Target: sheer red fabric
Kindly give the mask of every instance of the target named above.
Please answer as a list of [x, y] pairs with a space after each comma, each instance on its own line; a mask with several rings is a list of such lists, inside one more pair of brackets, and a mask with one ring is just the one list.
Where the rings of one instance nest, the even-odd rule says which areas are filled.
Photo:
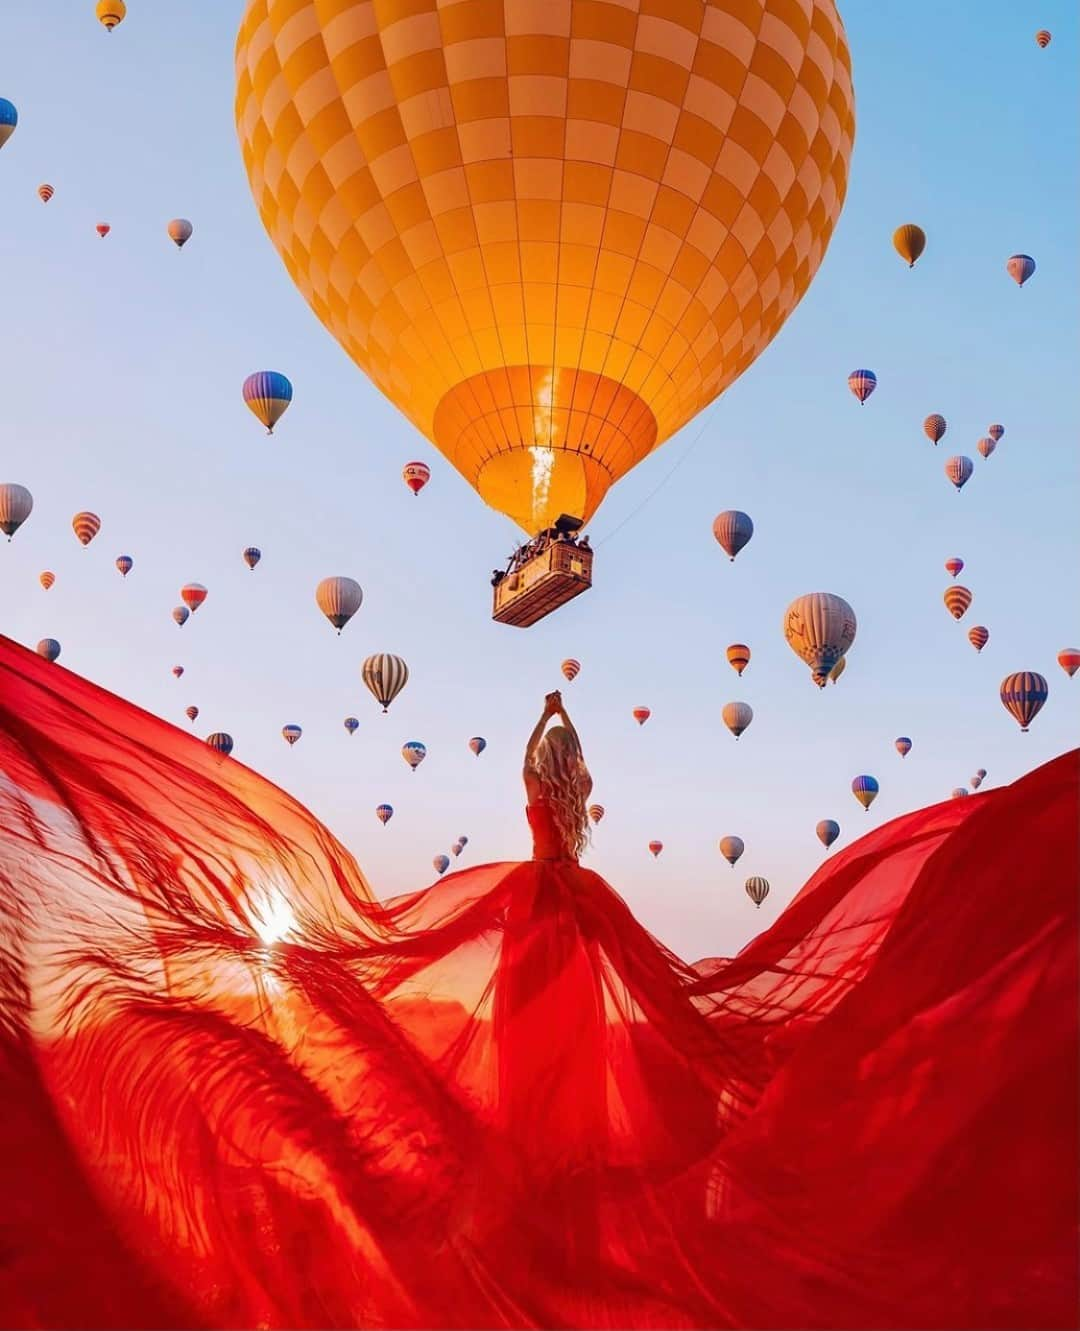
[[424, 891], [380, 905], [351, 856], [297, 803], [235, 761], [27, 651], [0, 640], [0, 1135], [6, 1186], [0, 1217], [0, 1325], [38, 1327], [1075, 1327], [1077, 1320], [1077, 755], [1066, 755], [1009, 787], [913, 813], [871, 833], [820, 869], [776, 923], [734, 959], [685, 964], [650, 936], [602, 878], [569, 859], [486, 865], [447, 876]]

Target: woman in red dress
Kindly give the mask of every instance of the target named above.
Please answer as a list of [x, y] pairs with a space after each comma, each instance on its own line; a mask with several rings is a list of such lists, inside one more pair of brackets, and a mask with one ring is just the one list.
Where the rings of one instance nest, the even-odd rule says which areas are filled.
[[6, 1197], [0, 1218], [0, 1324], [12, 1327], [1075, 1327], [1077, 1304], [1077, 754], [1067, 754], [1012, 785], [909, 814], [871, 832], [822, 867], [771, 927], [735, 958], [686, 965], [646, 933], [608, 883], [580, 864], [589, 782], [576, 733], [553, 694], [527, 748], [525, 771], [534, 859], [468, 868], [398, 901], [379, 904], [349, 853], [302, 807], [240, 764], [24, 649], [0, 639], [0, 1131]]

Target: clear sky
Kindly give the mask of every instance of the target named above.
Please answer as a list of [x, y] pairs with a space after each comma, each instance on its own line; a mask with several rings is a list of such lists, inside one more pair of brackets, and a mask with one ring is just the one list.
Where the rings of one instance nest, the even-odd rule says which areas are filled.
[[[240, 0], [129, 0], [128, 20], [110, 36], [94, 21], [92, 0], [55, 0], [4, 12], [0, 92], [19, 108], [19, 128], [0, 154], [0, 269], [6, 330], [0, 410], [0, 479], [30, 486], [35, 513], [0, 557], [0, 630], [27, 644], [58, 637], [64, 664], [185, 727], [184, 706], [201, 707], [196, 733], [229, 730], [237, 756], [306, 802], [350, 846], [382, 897], [429, 882], [432, 856], [468, 834], [462, 864], [526, 856], [520, 752], [547, 690], [563, 685], [606, 811], [589, 858], [661, 938], [690, 959], [731, 952], [771, 921], [822, 859], [815, 822], [836, 817], [843, 839], [948, 794], [981, 766], [998, 785], [1076, 743], [1080, 690], [1054, 663], [1061, 646], [1080, 646], [1077, 411], [1077, 17], [1069, 1], [851, 0], [841, 6], [852, 48], [858, 128], [847, 204], [818, 278], [774, 344], [722, 399], [615, 488], [591, 526], [597, 553], [594, 590], [527, 632], [491, 623], [489, 576], [515, 543], [515, 528], [491, 510], [376, 391], [311, 314], [263, 232], [249, 193], [233, 124], [233, 50]], [[860, 629], [843, 680], [819, 694], [779, 631], [787, 602], [812, 589], [839, 592], [855, 607]], [[271, 440], [240, 400], [242, 378], [263, 367], [288, 373], [296, 399]], [[1050, 680], [1050, 701], [1026, 737], [998, 703], [998, 683], [1012, 669], [1038, 669]], [[383, 649], [406, 657], [413, 677], [386, 717], [361, 686], [360, 660]], [[341, 572], [363, 584], [365, 605], [339, 639], [313, 605], [317, 580]], [[734, 565], [713, 542], [711, 520], [725, 507], [750, 512], [757, 532]], [[944, 558], [959, 554], [976, 600], [960, 625], [943, 610]], [[929, 248], [912, 272], [892, 252], [891, 231], [907, 220], [926, 228]], [[184, 581], [207, 584], [210, 598], [182, 631], [169, 618]], [[719, 721], [726, 701], [749, 701], [756, 719], [737, 745]], [[959, 496], [942, 474], [945, 458], [959, 450], [976, 458], [976, 474]], [[878, 391], [862, 409], [845, 387], [848, 372], [864, 365], [878, 373]], [[400, 482], [403, 463], [423, 458], [434, 476], [418, 500]], [[1040, 268], [1022, 291], [1003, 271], [1014, 251], [1033, 254]], [[83, 507], [102, 515], [102, 533], [84, 550], [69, 521]], [[882, 794], [867, 815], [849, 792], [855, 774], [876, 774]], [[754, 662], [740, 681], [723, 658], [729, 641], [750, 643]], [[741, 890], [748, 873], [768, 876], [773, 893], [757, 913]], [[973, 447], [992, 420], [1007, 427], [998, 451], [984, 463]], [[715, 846], [724, 833], [741, 834], [748, 850], [733, 872]], [[195, 237], [178, 253], [164, 233], [174, 215], [192, 219]], [[935, 450], [921, 433], [924, 416], [945, 414], [950, 432]], [[428, 744], [427, 762], [411, 774], [399, 750], [412, 737]], [[965, 635], [974, 622], [990, 627], [990, 645], [977, 657]], [[565, 686], [558, 663], [572, 654], [584, 668]], [[290, 751], [279, 728], [295, 720], [305, 737]], [[248, 543], [265, 554], [254, 574], [240, 560]], [[120, 552], [136, 559], [126, 582], [112, 566]], [[383, 800], [397, 811], [385, 830], [373, 814]], [[476, 733], [490, 742], [479, 760], [465, 746]], [[641, 702], [654, 712], [642, 729], [629, 714]], [[892, 747], [902, 733], [915, 743], [906, 761]], [[46, 180], [57, 192], [44, 208], [34, 192]], [[47, 595], [36, 582], [45, 567], [58, 576]], [[1033, 40], [1041, 25], [1054, 33], [1045, 52]], [[351, 740], [341, 725], [350, 712], [362, 721]]]

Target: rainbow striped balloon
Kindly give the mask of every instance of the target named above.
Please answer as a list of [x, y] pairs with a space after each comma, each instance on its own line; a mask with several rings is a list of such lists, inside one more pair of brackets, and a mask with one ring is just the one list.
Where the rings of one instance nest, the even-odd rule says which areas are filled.
[[875, 373], [868, 369], [858, 369], [850, 373], [847, 382], [849, 388], [862, 405], [875, 390], [877, 385], [877, 378]]
[[879, 782], [872, 776], [863, 774], [854, 778], [850, 786], [854, 795], [867, 812], [879, 793]]
[[273, 434], [274, 426], [280, 419], [292, 401], [293, 395], [293, 386], [286, 376], [276, 371], [258, 371], [245, 378], [242, 390], [243, 399], [253, 413], [267, 428], [268, 434]]

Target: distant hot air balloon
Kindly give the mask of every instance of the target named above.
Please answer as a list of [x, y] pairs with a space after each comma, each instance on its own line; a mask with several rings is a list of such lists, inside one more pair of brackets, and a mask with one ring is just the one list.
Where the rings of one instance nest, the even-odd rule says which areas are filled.
[[985, 780], [987, 773], [987, 769], [979, 768], [976, 774], [980, 781]]
[[56, 639], [50, 638], [44, 638], [38, 642], [36, 649], [37, 653], [49, 662], [54, 662], [59, 656], [61, 652], [61, 645]]
[[1047, 30], [1043, 29], [1038, 31], [1035, 35], [1035, 39], [1037, 44], [1041, 49], [1045, 49], [1050, 43], [1052, 39], [1052, 34]]
[[1070, 678], [1074, 676], [1080, 667], [1080, 649], [1074, 648], [1066, 648], [1058, 652], [1057, 659], [1058, 663]]
[[443, 854], [437, 854], [434, 858], [432, 862], [436, 871], [440, 876], [445, 873], [451, 862], [449, 856]]
[[648, 844], [648, 849], [654, 857], [658, 857], [663, 849], [663, 843], [658, 840], [651, 840]]
[[405, 743], [402, 748], [402, 757], [414, 772], [423, 761], [426, 756], [426, 746], [421, 742], [414, 739]]
[[976, 790], [980, 788], [984, 777], [977, 772], [970, 779], [969, 783], [972, 789]]
[[167, 233], [170, 239], [176, 244], [177, 248], [181, 249], [191, 237], [193, 233], [193, 226], [189, 220], [182, 218], [177, 218], [168, 222]]
[[720, 853], [727, 862], [733, 867], [745, 851], [745, 845], [743, 839], [734, 835], [726, 835], [720, 839], [719, 844]]
[[332, 576], [320, 580], [315, 591], [315, 600], [318, 607], [339, 633], [359, 609], [363, 600], [363, 592], [360, 584], [350, 577], [342, 576]]
[[846, 669], [846, 654], [838, 660], [829, 673], [828, 679], [834, 686]]
[[818, 822], [816, 829], [816, 835], [827, 850], [838, 838], [840, 834], [840, 825], [834, 820], [826, 819]]
[[99, 531], [101, 526], [101, 520], [95, 513], [83, 511], [75, 514], [72, 520], [72, 528], [79, 542], [85, 547], [92, 541]]
[[947, 422], [942, 415], [935, 413], [927, 416], [923, 423], [923, 431], [935, 446], [945, 434], [947, 430]]
[[639, 725], [643, 725], [648, 720], [651, 715], [650, 708], [639, 706], [632, 709], [632, 715]]
[[0, 148], [6, 143], [14, 132], [18, 122], [18, 114], [14, 104], [5, 98], [0, 97]]
[[598, 824], [604, 818], [605, 810], [602, 805], [594, 803], [588, 806], [587, 813], [594, 825]]
[[857, 626], [854, 611], [844, 599], [831, 593], [816, 592], [799, 597], [789, 605], [784, 615], [783, 628], [785, 638], [791, 648], [811, 669], [811, 678], [822, 689], [832, 671], [850, 648], [855, 640]]
[[39, 576], [39, 581], [41, 586], [47, 591], [55, 584], [55, 575], [51, 571], [45, 570]]
[[183, 626], [187, 621], [191, 613], [186, 606], [181, 605], [174, 608], [171, 613], [174, 620], [178, 626]]
[[561, 663], [561, 671], [564, 677], [569, 681], [573, 681], [580, 671], [580, 662], [572, 658], [568, 658]]
[[753, 535], [754, 527], [752, 520], [747, 514], [737, 510], [727, 510], [717, 515], [713, 523], [713, 533], [715, 538], [733, 562], [736, 556], [747, 544]]
[[364, 372], [447, 457], [482, 498], [533, 536], [565, 513], [588, 522], [609, 487], [728, 387], [771, 339], [798, 302], [821, 260], [844, 197], [854, 123], [847, 43], [833, 2], [754, 0], [753, 18], [739, 25], [746, 6], [678, 5], [667, 29], [669, 5], [639, 6], [473, 0], [463, 7], [361, 0], [252, 1], [245, 9], [236, 48], [236, 119], [247, 173], [265, 225], [302, 294]]
[[912, 747], [912, 741], [909, 737], [901, 736], [894, 741], [894, 746], [902, 758], [906, 756], [910, 751]]
[[267, 428], [267, 432], [272, 435], [274, 427], [289, 406], [293, 396], [293, 386], [286, 376], [276, 371], [260, 371], [249, 375], [243, 383], [242, 392], [243, 399], [253, 413]]
[[127, 12], [124, 0], [98, 0], [96, 8], [96, 15], [100, 23], [110, 32], [122, 22]]
[[405, 465], [402, 474], [402, 478], [415, 497], [426, 486], [430, 479], [430, 469], [425, 463], [414, 461]]
[[926, 234], [917, 224], [907, 223], [897, 228], [893, 235], [893, 245], [900, 257], [912, 268], [925, 249], [926, 243]]
[[38, 188], [37, 192], [40, 199], [43, 203], [48, 203], [54, 195], [55, 191], [53, 185], [46, 183], [42, 183]]
[[485, 738], [478, 736], [474, 736], [468, 740], [468, 747], [477, 758], [487, 747], [487, 742]]
[[100, 238], [104, 238], [111, 232], [111, 225], [106, 223], [98, 223], [95, 228], [96, 231]]
[[302, 729], [299, 725], [293, 724], [286, 724], [282, 729], [282, 735], [291, 748], [302, 736]]
[[0, 529], [10, 540], [29, 516], [33, 508], [33, 496], [25, 486], [15, 483], [2, 483], [0, 487]]
[[1035, 672], [1022, 671], [1007, 675], [1000, 687], [1000, 697], [1005, 709], [1019, 722], [1022, 733], [1027, 733], [1031, 722], [1042, 708], [1048, 697], [1048, 683], [1042, 675]]
[[451, 845], [451, 853], [456, 858], [461, 854], [467, 843], [467, 838], [460, 838]]
[[726, 652], [727, 661], [740, 677], [752, 658], [750, 648], [744, 644], [732, 644], [727, 647]]
[[768, 880], [760, 876], [753, 876], [746, 879], [745, 888], [746, 893], [754, 904], [756, 908], [760, 908], [760, 906], [767, 896], [770, 890], [770, 886]]
[[974, 465], [971, 459], [963, 455], [958, 455], [948, 459], [944, 469], [947, 476], [959, 492], [970, 478], [974, 471]]
[[850, 374], [847, 381], [849, 388], [862, 405], [874, 391], [877, 385], [877, 378], [873, 371], [866, 369], [857, 369]]
[[987, 426], [987, 435], [991, 437], [995, 442], [1000, 442], [1005, 432], [1005, 427], [1000, 424], [997, 423]]
[[984, 459], [988, 459], [994, 451], [996, 447], [996, 441], [992, 438], [987, 436], [979, 439], [976, 446], [977, 450]]
[[957, 787], [952, 790], [951, 794], [952, 798], [959, 798], [966, 797], [970, 794], [966, 787]]
[[343, 725], [350, 736], [356, 732], [360, 724], [357, 717], [349, 716], [344, 719]]
[[968, 632], [968, 640], [975, 648], [979, 654], [989, 641], [990, 634], [988, 629], [984, 626], [980, 625], [975, 625]]
[[184, 585], [180, 590], [180, 598], [193, 614], [203, 603], [207, 599], [208, 589], [200, 583], [192, 582]]
[[253, 571], [262, 558], [261, 549], [253, 546], [249, 546], [244, 549], [242, 553], [242, 557], [249, 569]]
[[171, 672], [175, 678], [180, 679], [186, 671], [183, 665], [176, 665], [172, 667]]
[[469, 838], [465, 834], [458, 837], [456, 844], [462, 849], [469, 844]]
[[185, 714], [193, 725], [199, 714], [199, 708], [193, 704], [185, 708]]
[[385, 826], [392, 817], [394, 812], [392, 805], [383, 803], [377, 806], [375, 813], [380, 822]]
[[1036, 270], [1036, 263], [1032, 257], [1024, 254], [1017, 254], [1010, 257], [1007, 262], [1006, 267], [1008, 273], [1021, 288]]
[[722, 710], [722, 719], [737, 741], [753, 720], [753, 711], [749, 704], [738, 701], [726, 703]]
[[867, 811], [879, 793], [879, 783], [873, 776], [861, 775], [853, 779], [851, 787], [853, 795]]
[[955, 620], [961, 619], [972, 603], [973, 595], [969, 589], [959, 584], [954, 584], [946, 588], [943, 597], [943, 601], [948, 611]]
[[132, 568], [134, 563], [133, 558], [128, 555], [121, 555], [115, 560], [115, 565], [121, 576], [125, 578]]
[[945, 568], [954, 579], [962, 571], [965, 565], [963, 559], [959, 557], [951, 557], [945, 561]]
[[207, 737], [206, 742], [211, 749], [223, 756], [228, 756], [233, 751], [234, 742], [231, 736], [224, 732], [215, 732]]
[[382, 708], [383, 712], [387, 712], [390, 704], [407, 683], [409, 676], [408, 668], [404, 660], [397, 656], [386, 653], [379, 653], [368, 657], [362, 664], [361, 673], [363, 681]]

